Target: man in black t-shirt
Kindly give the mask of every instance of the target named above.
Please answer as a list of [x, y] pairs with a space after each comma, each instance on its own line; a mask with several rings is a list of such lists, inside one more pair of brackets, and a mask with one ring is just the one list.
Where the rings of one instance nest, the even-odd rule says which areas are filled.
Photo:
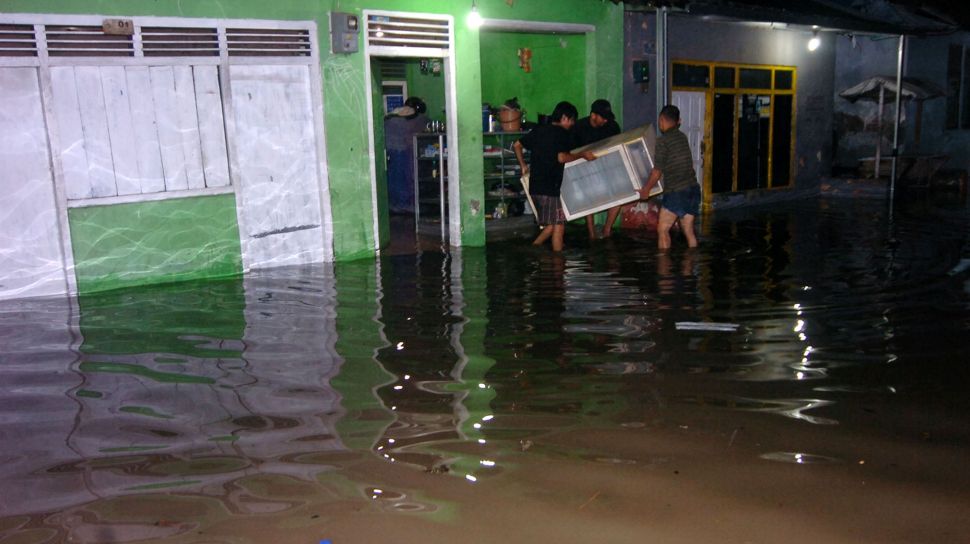
[[[517, 141], [513, 145], [518, 162], [524, 175], [529, 175], [529, 193], [537, 209], [537, 221], [543, 228], [532, 245], [541, 245], [551, 237], [553, 251], [562, 251], [565, 219], [560, 200], [560, 191], [565, 163], [581, 158], [594, 161], [595, 157], [591, 152], [576, 155], [570, 152], [574, 143], [569, 131], [575, 123], [578, 112], [572, 104], [566, 101], [558, 103], [551, 116], [551, 123], [537, 127]], [[524, 150], [529, 150], [531, 154], [529, 165], [524, 162]]]
[[[610, 102], [604, 99], [597, 99], [591, 105], [589, 116], [578, 120], [572, 130], [574, 138], [574, 148], [581, 147], [621, 133], [621, 128], [615, 120], [615, 116], [612, 110]], [[607, 222], [604, 228], [604, 236], [608, 236], [613, 223], [622, 208], [618, 206], [607, 210]], [[594, 219], [594, 215], [587, 215], [586, 222], [589, 237], [591, 241], [596, 238]]]
[[589, 116], [579, 119], [572, 130], [576, 147], [580, 147], [621, 133], [621, 128], [615, 120], [615, 115], [612, 111], [610, 102], [604, 99], [597, 99], [591, 104]]

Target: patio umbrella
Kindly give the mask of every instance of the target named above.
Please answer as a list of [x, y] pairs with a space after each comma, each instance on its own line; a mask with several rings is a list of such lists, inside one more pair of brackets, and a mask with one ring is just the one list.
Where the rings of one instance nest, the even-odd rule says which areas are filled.
[[[881, 135], [883, 110], [886, 100], [895, 100], [898, 88], [896, 78], [891, 76], [874, 76], [840, 92], [839, 95], [853, 103], [860, 99], [874, 100], [878, 102], [877, 142], [874, 169], [874, 179], [879, 177], [881, 158]], [[916, 128], [915, 140], [918, 145], [922, 108], [922, 101], [944, 95], [940, 89], [930, 84], [913, 79], [902, 79], [900, 95], [903, 100], [916, 100], [918, 105], [915, 124]]]

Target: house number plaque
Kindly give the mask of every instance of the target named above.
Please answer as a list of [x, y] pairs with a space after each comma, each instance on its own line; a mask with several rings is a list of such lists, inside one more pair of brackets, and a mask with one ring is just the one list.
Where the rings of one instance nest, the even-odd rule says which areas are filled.
[[102, 23], [102, 29], [105, 34], [116, 35], [134, 35], [134, 25], [132, 19], [104, 19]]

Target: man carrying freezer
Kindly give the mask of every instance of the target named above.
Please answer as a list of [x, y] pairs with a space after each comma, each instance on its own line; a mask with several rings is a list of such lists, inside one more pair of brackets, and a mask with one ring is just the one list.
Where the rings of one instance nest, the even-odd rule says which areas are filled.
[[[572, 130], [574, 134], [574, 147], [579, 148], [603, 140], [621, 133], [621, 129], [615, 118], [610, 102], [604, 99], [597, 99], [591, 105], [589, 116], [578, 120]], [[593, 214], [585, 217], [589, 239], [594, 240], [596, 236]], [[606, 224], [611, 227], [621, 210], [621, 206], [616, 206], [608, 210]], [[610, 229], [606, 227], [605, 232], [609, 233]]]
[[[532, 245], [541, 245], [551, 238], [552, 249], [557, 252], [562, 250], [565, 227], [565, 216], [560, 200], [560, 190], [563, 178], [564, 164], [580, 158], [590, 161], [596, 158], [594, 154], [588, 151], [577, 154], [571, 153], [573, 141], [569, 132], [575, 123], [578, 115], [577, 109], [569, 102], [564, 101], [557, 104], [552, 114], [550, 123], [538, 126], [514, 143], [513, 147], [524, 178], [528, 174], [528, 192], [536, 208], [536, 219], [542, 229]], [[525, 163], [524, 152], [527, 148], [531, 153], [529, 164]]]
[[654, 166], [645, 185], [639, 191], [642, 198], [647, 198], [654, 185], [663, 177], [663, 190], [658, 226], [658, 248], [663, 250], [671, 247], [670, 230], [676, 220], [680, 220], [681, 229], [689, 247], [697, 247], [697, 241], [694, 231], [694, 220], [699, 211], [700, 201], [700, 191], [693, 166], [693, 160], [687, 137], [679, 128], [680, 122], [680, 112], [676, 106], [666, 105], [661, 110], [658, 120], [661, 135], [657, 140], [654, 157]]

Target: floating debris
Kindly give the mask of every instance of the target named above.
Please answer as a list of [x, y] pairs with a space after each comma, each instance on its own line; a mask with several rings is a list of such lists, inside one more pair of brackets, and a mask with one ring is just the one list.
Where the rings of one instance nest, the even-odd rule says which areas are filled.
[[952, 268], [948, 273], [951, 277], [959, 274], [969, 269], [970, 269], [970, 258], [961, 258], [957, 265]]
[[843, 462], [840, 459], [828, 456], [805, 453], [797, 452], [771, 452], [760, 455], [759, 457], [766, 460], [798, 464], [834, 464]]
[[676, 322], [675, 325], [677, 330], [692, 330], [703, 331], [726, 332], [736, 332], [740, 325], [733, 323], [701, 322], [688, 322]]

